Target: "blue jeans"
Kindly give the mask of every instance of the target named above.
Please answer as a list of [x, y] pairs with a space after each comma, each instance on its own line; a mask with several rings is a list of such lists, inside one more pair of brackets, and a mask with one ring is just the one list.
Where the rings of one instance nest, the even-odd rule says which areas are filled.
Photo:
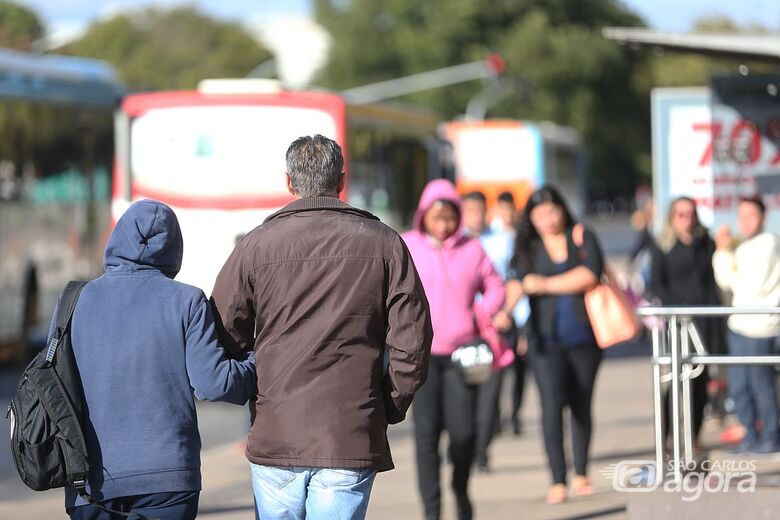
[[365, 518], [371, 490], [376, 474], [375, 470], [365, 469], [361, 470], [351, 469], [287, 467], [275, 467], [250, 464], [256, 511], [256, 520], [361, 520]]
[[[776, 399], [774, 366], [750, 365], [737, 365], [728, 368], [728, 379], [729, 391], [734, 403], [740, 422], [747, 428], [746, 444], [776, 444], [778, 440], [778, 409]], [[773, 355], [775, 338], [751, 338], [729, 331], [729, 354], [734, 355]], [[759, 437], [755, 425], [757, 419], [762, 419], [763, 429]]]

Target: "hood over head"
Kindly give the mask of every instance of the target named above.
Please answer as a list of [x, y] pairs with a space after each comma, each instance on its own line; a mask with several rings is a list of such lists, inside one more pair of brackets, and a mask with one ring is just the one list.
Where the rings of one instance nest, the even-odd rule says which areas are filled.
[[108, 241], [104, 257], [104, 267], [107, 272], [133, 272], [147, 270], [157, 270], [172, 278], [180, 271], [183, 255], [183, 241], [180, 227], [175, 213], [165, 204], [152, 200], [141, 200], [131, 205], [117, 223]]
[[[436, 179], [431, 181], [425, 186], [413, 219], [413, 229], [417, 231], [424, 232], [423, 227], [423, 218], [425, 214], [436, 201], [445, 200], [453, 203], [462, 217], [461, 201], [460, 197], [454, 185], [449, 180], [443, 179]], [[462, 234], [462, 218], [459, 226], [454, 235], [455, 236]]]

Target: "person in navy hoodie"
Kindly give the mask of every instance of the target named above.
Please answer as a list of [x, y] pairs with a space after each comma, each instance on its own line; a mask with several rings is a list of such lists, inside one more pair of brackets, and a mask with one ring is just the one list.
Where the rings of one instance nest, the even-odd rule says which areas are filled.
[[[228, 359], [217, 338], [212, 311], [202, 290], [173, 280], [180, 269], [184, 245], [175, 212], [160, 202], [144, 200], [134, 203], [119, 220], [108, 241], [104, 258], [105, 274], [85, 285], [73, 314], [72, 343], [86, 401], [85, 430], [90, 466], [87, 491], [106, 508], [162, 519], [195, 519], [201, 486], [200, 455], [201, 446], [194, 399], [245, 404], [255, 391], [256, 382], [253, 353], [240, 360]], [[66, 510], [72, 519], [109, 519], [115, 517], [85, 502], [72, 488], [65, 488]]]

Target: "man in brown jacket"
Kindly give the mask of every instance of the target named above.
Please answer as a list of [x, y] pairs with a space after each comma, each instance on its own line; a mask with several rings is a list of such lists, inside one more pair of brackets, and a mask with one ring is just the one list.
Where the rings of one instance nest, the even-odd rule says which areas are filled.
[[246, 450], [252, 469], [257, 518], [364, 518], [375, 473], [394, 468], [386, 433], [387, 425], [402, 421], [415, 393], [426, 379], [432, 335], [428, 303], [410, 254], [398, 234], [367, 212], [349, 206], [337, 198], [344, 186], [343, 157], [338, 143], [319, 135], [294, 140], [286, 154], [288, 188], [297, 199], [272, 215], [240, 241], [217, 278], [212, 300], [224, 347], [235, 352], [254, 347], [259, 388]]

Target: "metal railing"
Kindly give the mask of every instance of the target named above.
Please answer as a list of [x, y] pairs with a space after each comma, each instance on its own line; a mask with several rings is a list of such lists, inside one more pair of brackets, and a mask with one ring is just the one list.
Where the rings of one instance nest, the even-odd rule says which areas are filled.
[[[659, 318], [651, 329], [653, 350], [653, 390], [656, 462], [656, 477], [661, 482], [665, 479], [664, 462], [664, 418], [662, 384], [671, 383], [672, 454], [670, 459], [673, 466], [673, 478], [678, 483], [682, 478], [682, 469], [694, 466], [691, 381], [701, 375], [706, 365], [780, 365], [780, 356], [712, 356], [708, 354], [694, 323], [694, 318], [728, 317], [734, 315], [780, 315], [780, 307], [690, 307], [645, 307], [637, 309], [638, 316]], [[668, 373], [662, 373], [665, 367], [669, 368]]]

